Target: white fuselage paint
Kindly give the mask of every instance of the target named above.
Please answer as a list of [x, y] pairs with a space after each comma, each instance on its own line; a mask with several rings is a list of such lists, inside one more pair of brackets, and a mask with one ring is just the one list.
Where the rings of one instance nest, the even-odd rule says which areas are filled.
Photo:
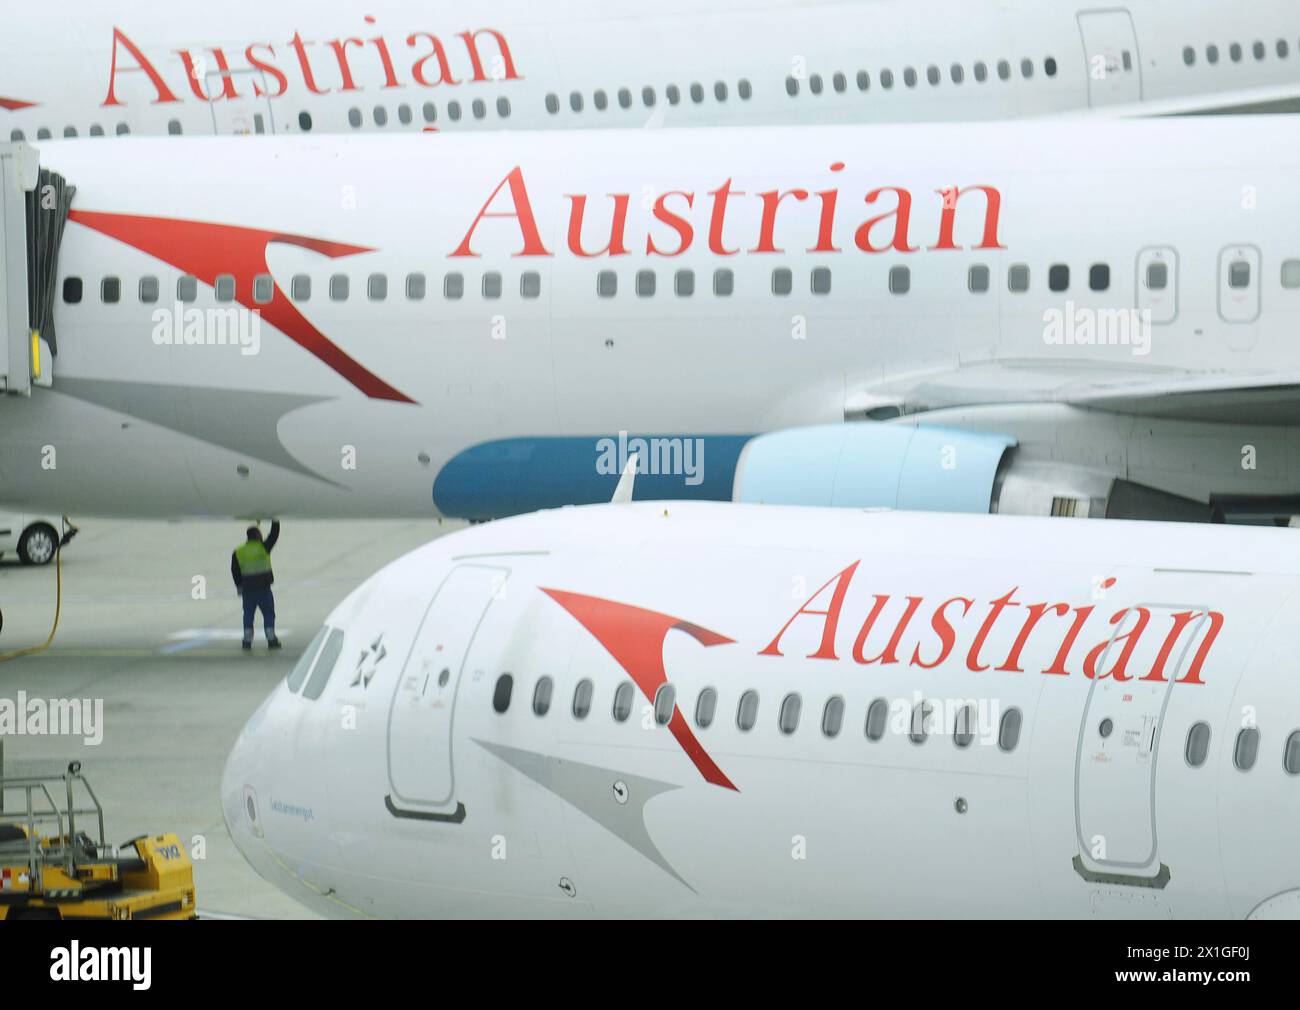
[[[250, 863], [286, 893], [328, 914], [404, 917], [535, 916], [1239, 917], [1293, 913], [1300, 874], [1294, 852], [1300, 780], [1283, 767], [1300, 722], [1292, 632], [1300, 554], [1290, 531], [1122, 522], [1073, 524], [1066, 538], [1059, 520], [649, 502], [554, 511], [481, 526], [437, 540], [384, 568], [345, 599], [325, 622], [340, 635], [335, 668], [311, 671], [311, 696], [282, 683], [256, 711], [232, 751], [223, 780], [223, 811], [233, 836]], [[619, 642], [640, 641], [639, 670], [661, 660], [680, 720], [731, 787], [719, 783], [653, 715], [654, 694], [635, 688], [626, 722], [613, 718], [619, 686], [636, 676]], [[877, 594], [889, 597], [858, 654], [866, 660], [886, 651], [910, 597], [923, 601], [896, 641], [897, 661], [858, 662], [854, 643]], [[593, 618], [563, 593], [668, 619], [647, 639], [641, 617]], [[1260, 731], [1255, 766], [1240, 771], [1233, 755], [1243, 726]], [[864, 730], [875, 698], [902, 712], [873, 741]], [[921, 698], [933, 711], [923, 743], [910, 740], [908, 713]], [[969, 703], [976, 713], [974, 742], [956, 746], [954, 715]], [[696, 704], [706, 687], [717, 692], [713, 721], [701, 727]], [[1171, 635], [1178, 612], [1213, 615], [1209, 623]], [[737, 726], [744, 692], [759, 695], [754, 727]], [[1064, 616], [1049, 610], [1020, 642], [1033, 603], [1062, 604]], [[1209, 744], [1188, 763], [1188, 732], [1205, 723]], [[826, 706], [843, 700], [839, 732], [823, 731]], [[1004, 713], [1020, 713], [1017, 738], [999, 742]], [[575, 691], [590, 680], [589, 714], [574, 718]], [[778, 726], [792, 696], [802, 709], [792, 733]], [[493, 704], [504, 672], [514, 677], [506, 711]], [[542, 677], [552, 682], [546, 714], [533, 709]], [[939, 611], [943, 603], [956, 644], [945, 652]], [[839, 619], [824, 656], [829, 611]], [[1082, 630], [1063, 648], [1079, 613]]]
[[[78, 188], [60, 259], [59, 280], [82, 279], [80, 304], [57, 299], [53, 388], [0, 400], [0, 476], [8, 501], [83, 513], [362, 516], [436, 515], [430, 489], [443, 466], [470, 447], [499, 438], [591, 436], [591, 469], [599, 467], [598, 440], [633, 435], [741, 435], [840, 420], [867, 402], [917, 399], [924, 407], [1069, 403], [1066, 391], [1078, 381], [1288, 382], [1296, 375], [1300, 289], [1284, 284], [1285, 264], [1300, 258], [1299, 135], [1275, 117], [1211, 117], [1127, 123], [976, 124], [707, 131], [686, 130], [252, 140], [234, 150], [223, 139], [52, 142], [41, 147], [42, 162]], [[292, 307], [361, 368], [414, 402], [375, 398], [277, 328], [263, 309], [256, 355], [245, 346], [160, 342], [154, 313], [172, 307], [183, 272], [158, 256], [212, 263], [222, 245], [200, 229], [169, 245], [161, 225], [147, 223], [127, 236], [154, 255], [109, 234], [126, 216], [264, 229], [371, 249], [337, 258], [284, 242], [266, 246], [267, 269], [286, 300], [298, 275], [311, 279], [312, 295]], [[1140, 310], [1153, 304], [1145, 279], [1153, 256], [1168, 266], [1146, 345], [1051, 340], [1051, 312]], [[1266, 465], [1243, 471], [1240, 445], [1264, 438], [1232, 431], [1213, 470], [1220, 491], [1293, 492], [1300, 465], [1285, 437]], [[578, 256], [568, 247], [574, 195], [587, 195], [583, 249], [606, 247], [617, 193], [627, 194], [624, 255]], [[75, 380], [153, 389], [151, 409], [130, 411], [72, 395]], [[867, 219], [886, 214], [869, 235], [877, 248], [894, 238], [898, 196], [882, 187], [906, 188], [912, 199], [906, 251], [863, 252], [854, 237]], [[477, 215], [518, 211], [505, 180], [517, 168], [545, 255], [528, 255], [520, 219]], [[941, 190], [984, 185], [1000, 193], [995, 248], [982, 247], [990, 217], [983, 192], [965, 191], [947, 213]], [[765, 204], [759, 193], [801, 189], [809, 196], [779, 201], [769, 252], [759, 250]], [[255, 271], [234, 254], [214, 266], [236, 276], [239, 298], [251, 308]], [[691, 244], [677, 253], [681, 234], [653, 214], [656, 200], [673, 190], [665, 206], [690, 224]], [[1208, 461], [1179, 471], [1178, 493], [1204, 495]], [[826, 197], [836, 191], [830, 252], [817, 250]], [[1226, 264], [1250, 261], [1250, 288], [1229, 287]], [[223, 309], [209, 283], [198, 283], [195, 310]], [[723, 255], [710, 249], [710, 230], [729, 179], [720, 232]], [[427, 297], [411, 301], [405, 288], [410, 273], [425, 275]], [[145, 277], [158, 280], [159, 303], [142, 304], [137, 290]], [[1049, 291], [1050, 269], [1069, 266], [1069, 290]], [[121, 280], [121, 303], [103, 304], [103, 279]], [[969, 290], [972, 267], [988, 267], [988, 292]], [[597, 295], [601, 271], [617, 274], [617, 296]], [[732, 272], [734, 294], [714, 294], [715, 271]], [[1108, 290], [1090, 290], [1090, 269], [1108, 265]], [[909, 270], [908, 293], [890, 293], [891, 271]], [[1029, 291], [1008, 290], [1017, 264], [1028, 268]], [[245, 408], [254, 394], [276, 399], [271, 415]], [[790, 270], [791, 294], [772, 293], [777, 268]], [[350, 280], [348, 300], [330, 300], [334, 275]], [[655, 295], [637, 295], [639, 272], [654, 272]], [[383, 302], [367, 297], [373, 275], [388, 279]], [[694, 294], [675, 294], [678, 271], [692, 272]], [[953, 220], [953, 248], [938, 248], [945, 214]], [[813, 292], [816, 269], [830, 270], [830, 293]], [[462, 278], [464, 297], [445, 297], [448, 274]], [[522, 298], [521, 281], [535, 272], [540, 296]], [[116, 215], [98, 231], [76, 214]], [[482, 295], [492, 274], [501, 277], [501, 298]], [[453, 256], [469, 235], [473, 256]]]
[[672, 0], [651, 5], [614, 0], [585, 0], [539, 5], [528, 0], [497, 0], [449, 13], [401, 0], [378, 0], [360, 11], [346, 4], [236, 0], [217, 6], [176, 5], [142, 14], [79, 1], [29, 10], [0, 39], [0, 140], [19, 134], [31, 142], [60, 136], [270, 133], [809, 124], [1012, 118], [1078, 111], [1169, 112], [1286, 107], [1300, 96], [1300, 10], [1285, 0], [1261, 0], [1233, 7], [1214, 0], [1152, 0], [1110, 8], [1078, 0], [876, 0], [869, 2], [762, 0]]

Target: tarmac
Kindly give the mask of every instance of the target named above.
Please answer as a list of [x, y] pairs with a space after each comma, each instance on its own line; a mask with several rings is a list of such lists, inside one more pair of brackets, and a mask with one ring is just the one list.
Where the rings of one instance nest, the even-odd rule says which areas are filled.
[[[260, 629], [252, 654], [240, 651], [241, 608], [229, 572], [230, 551], [243, 539], [244, 523], [221, 520], [158, 522], [86, 519], [62, 555], [62, 606], [56, 638], [46, 651], [0, 663], [0, 699], [77, 699], [102, 700], [102, 726], [92, 735], [0, 735], [5, 775], [59, 774], [76, 759], [104, 807], [107, 840], [116, 844], [145, 833], [176, 832], [193, 854], [197, 905], [201, 916], [300, 919], [317, 917], [258, 877], [234, 847], [220, 814], [219, 785], [226, 756], [249, 715], [288, 671], [331, 609], [364, 579], [390, 561], [463, 524], [437, 521], [286, 521], [273, 555], [278, 630], [285, 648], [270, 653]], [[55, 616], [56, 566], [30, 567], [8, 556], [0, 561], [0, 653], [44, 642]]]

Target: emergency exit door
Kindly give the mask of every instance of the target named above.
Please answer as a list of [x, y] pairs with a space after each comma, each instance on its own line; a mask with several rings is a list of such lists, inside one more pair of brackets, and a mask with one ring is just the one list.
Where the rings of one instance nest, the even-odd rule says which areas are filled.
[[1129, 12], [1123, 9], [1080, 11], [1078, 19], [1084, 51], [1090, 106], [1095, 107], [1141, 101], [1142, 96], [1141, 69], [1135, 32]]
[[494, 566], [460, 565], [443, 580], [423, 618], [398, 681], [391, 704], [388, 729], [388, 764], [392, 798], [403, 806], [429, 809], [452, 803], [455, 789], [452, 747], [456, 698], [476, 632], [495, 598], [501, 593], [510, 569]]
[[270, 134], [275, 132], [266, 78], [262, 71], [253, 69], [235, 71], [220, 69], [206, 73], [204, 79], [212, 117], [214, 135], [241, 135]]
[[[1082, 871], [1088, 873], [1152, 881], [1161, 875], [1156, 816], [1156, 769], [1162, 746], [1162, 729], [1171, 692], [1191, 661], [1207, 629], [1207, 607], [1141, 603], [1128, 609], [1097, 664], [1097, 671], [1108, 675], [1128, 651], [1123, 680], [1110, 675], [1093, 677], [1080, 724], [1076, 758], [1076, 821]], [[1162, 651], [1174, 628], [1181, 628], [1168, 652]], [[1195, 615], [1180, 625], [1173, 614], [1186, 612]], [[1145, 628], [1140, 628], [1142, 610], [1149, 614]], [[1169, 745], [1175, 756], [1180, 748], [1176, 740]], [[1158, 664], [1160, 679], [1150, 679]], [[1131, 636], [1135, 644], [1126, 651]]]

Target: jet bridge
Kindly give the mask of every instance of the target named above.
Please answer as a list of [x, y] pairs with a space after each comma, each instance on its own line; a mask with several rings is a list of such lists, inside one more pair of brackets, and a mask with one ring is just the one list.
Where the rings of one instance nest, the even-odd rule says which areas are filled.
[[53, 356], [58, 352], [53, 318], [59, 249], [75, 189], [56, 174], [40, 169], [38, 150], [21, 143], [0, 145], [0, 392], [29, 395], [33, 384], [47, 386], [51, 383]]

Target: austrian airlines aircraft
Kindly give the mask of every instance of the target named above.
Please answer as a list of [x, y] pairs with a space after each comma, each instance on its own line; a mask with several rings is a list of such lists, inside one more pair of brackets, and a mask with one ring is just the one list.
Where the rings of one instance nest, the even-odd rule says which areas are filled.
[[732, 130], [602, 132], [249, 140], [233, 158], [224, 139], [50, 142], [40, 156], [77, 188], [54, 279], [54, 328], [33, 395], [0, 397], [0, 481], [8, 501], [88, 514], [496, 517], [549, 506], [608, 501], [628, 457], [639, 458], [638, 496], [1140, 517], [1300, 513], [1300, 442], [1293, 437], [1300, 359], [1300, 137], [1290, 121], [1254, 116], [1114, 122]]
[[1300, 592], [1300, 545], [1291, 531], [1122, 522], [1070, 526], [1046, 519], [684, 503], [646, 503], [551, 511], [452, 533], [387, 566], [340, 603], [287, 678], [253, 714], [230, 755], [221, 785], [225, 822], [243, 854], [267, 880], [314, 909], [336, 916], [882, 916], [891, 917], [1296, 918], [1300, 907], [1300, 697], [1293, 629]]
[[1137, 0], [1119, 5], [1071, 0], [712, 0], [572, 0], [564, 3], [500, 0], [437, 10], [405, 0], [376, 0], [363, 7], [341, 2], [232, 0], [217, 4], [181, 3], [137, 12], [84, 0], [32, 7], [7, 20], [0, 46], [0, 138], [38, 140], [77, 135], [276, 133], [789, 124], [991, 119], [1085, 110], [1163, 113], [1292, 109], [1300, 98], [1300, 9], [1290, 0]]

